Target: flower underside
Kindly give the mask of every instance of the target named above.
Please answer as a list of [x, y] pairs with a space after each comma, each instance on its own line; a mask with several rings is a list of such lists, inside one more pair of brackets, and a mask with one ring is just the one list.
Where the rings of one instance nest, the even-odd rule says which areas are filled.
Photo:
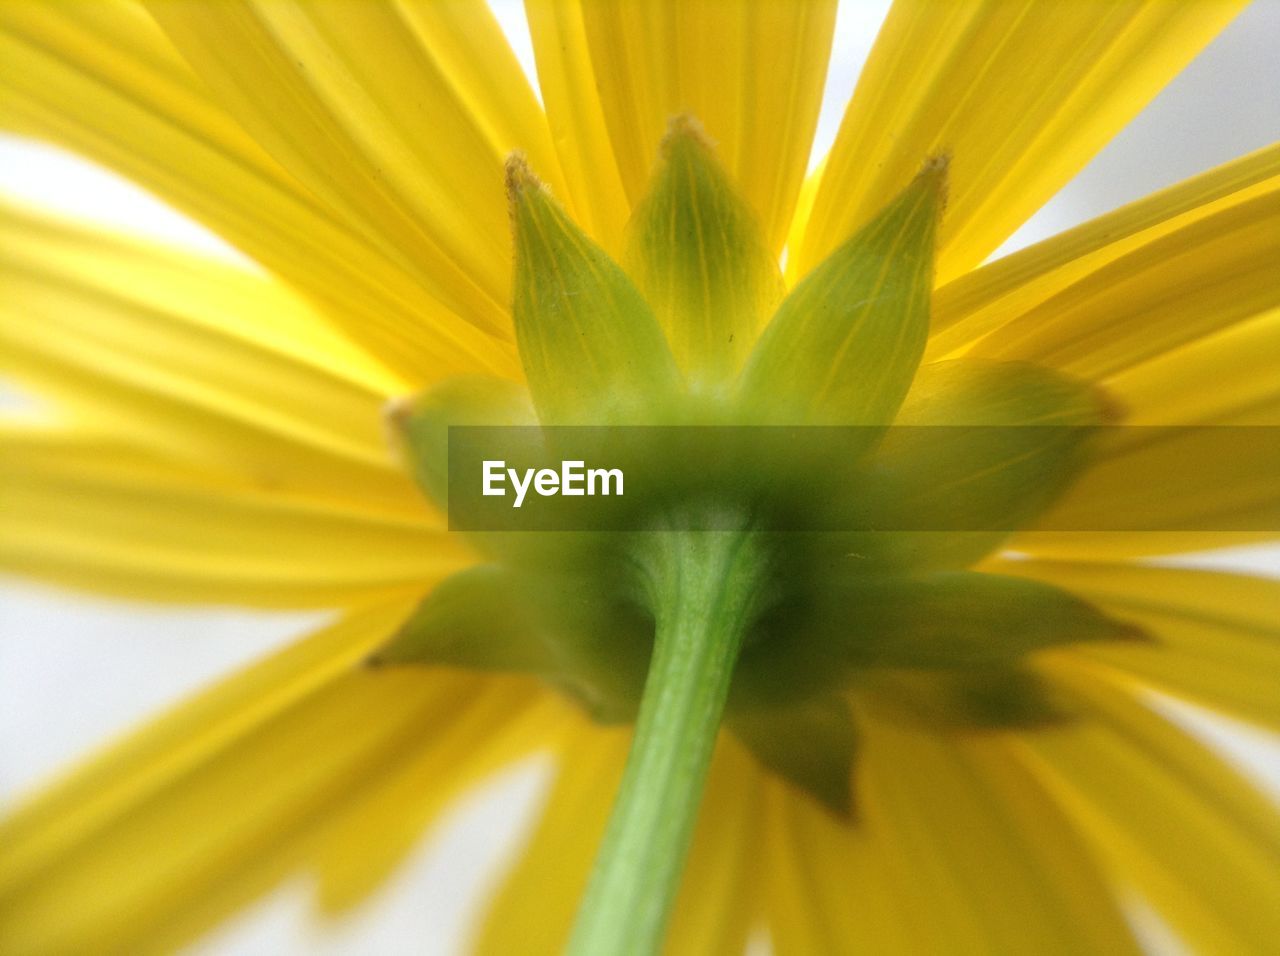
[[[643, 429], [637, 453], [680, 495], [627, 501], [649, 531], [475, 532], [473, 541], [489, 560], [444, 582], [372, 661], [538, 674], [602, 722], [634, 721], [651, 660], [658, 607], [648, 573], [656, 541], [715, 520], [741, 529], [757, 557], [751, 604], [725, 710], [725, 725], [762, 763], [842, 817], [851, 817], [856, 739], [851, 704], [864, 692], [889, 700], [905, 721], [1008, 728], [1070, 718], [1024, 664], [1029, 653], [1056, 644], [1139, 636], [1084, 602], [1046, 584], [965, 570], [1000, 546], [1007, 531], [781, 531], [786, 515], [806, 515], [808, 527], [845, 528], [856, 513], [861, 527], [978, 528], [1010, 529], [1029, 523], [1060, 495], [1089, 459], [1088, 427], [1106, 422], [1109, 406], [1095, 388], [1053, 371], [1019, 363], [960, 360], [921, 365], [929, 319], [934, 233], [945, 199], [946, 159], [931, 160], [909, 186], [789, 292], [747, 204], [736, 193], [694, 120], [673, 120], [646, 198], [634, 212], [621, 265], [588, 239], [517, 156], [508, 163], [508, 189], [515, 246], [514, 317], [527, 386], [496, 379], [454, 379], [394, 408], [393, 417], [420, 485], [444, 507], [450, 426], [714, 426], [725, 466], [690, 475], [673, 430]], [[816, 462], [771, 446], [757, 426], [848, 426]], [[1002, 426], [987, 430], [901, 426]]]

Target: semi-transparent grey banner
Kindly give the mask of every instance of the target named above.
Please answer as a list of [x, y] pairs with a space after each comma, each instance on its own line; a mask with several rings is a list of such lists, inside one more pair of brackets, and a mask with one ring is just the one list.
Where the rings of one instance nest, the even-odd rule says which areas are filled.
[[1020, 426], [766, 427], [753, 426], [451, 427], [448, 432], [448, 521], [452, 531], [629, 531], [650, 529], [671, 510], [708, 531], [736, 527], [745, 513], [763, 530], [783, 532], [1003, 532], [1029, 528], [1056, 531], [1170, 531], [1271, 532], [1280, 530], [1280, 426], [1172, 427], [1026, 425]]

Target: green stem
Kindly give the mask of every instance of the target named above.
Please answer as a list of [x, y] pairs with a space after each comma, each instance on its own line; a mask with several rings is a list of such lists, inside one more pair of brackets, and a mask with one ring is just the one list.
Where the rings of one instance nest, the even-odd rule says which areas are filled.
[[572, 956], [639, 956], [658, 952], [686, 857], [732, 675], [745, 632], [754, 620], [764, 569], [763, 553], [751, 532], [667, 531], [644, 536], [644, 552], [636, 556], [656, 623], [655, 645], [625, 772], [567, 951]]

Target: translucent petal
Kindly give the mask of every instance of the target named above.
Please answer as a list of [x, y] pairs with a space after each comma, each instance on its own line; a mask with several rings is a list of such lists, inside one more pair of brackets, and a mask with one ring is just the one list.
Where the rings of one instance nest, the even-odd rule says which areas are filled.
[[[1105, 386], [1126, 411], [1126, 420], [1135, 425], [1280, 425], [1280, 375], [1276, 374], [1280, 350], [1280, 308], [1222, 330], [1110, 377]], [[1200, 462], [1201, 468], [1212, 463]]]
[[275, 281], [227, 265], [50, 218], [28, 210], [0, 205], [0, 343], [4, 343], [0, 369], [69, 410], [78, 419], [150, 447], [162, 456], [186, 460], [216, 472], [237, 475], [249, 485], [271, 485], [416, 515], [421, 509], [410, 484], [392, 460], [379, 420], [385, 396], [397, 387], [397, 379], [331, 333], [306, 303]]
[[[372, 674], [352, 667], [408, 609], [402, 601], [360, 611], [224, 681], [126, 739], [18, 811], [4, 823], [0, 872], [0, 935], [10, 952], [167, 951], [183, 943], [330, 849], [343, 828], [330, 829], [352, 806], [382, 796], [399, 775], [433, 758], [440, 773], [418, 800], [427, 811], [379, 821], [385, 826], [421, 827], [449, 796], [489, 766], [503, 737], [510, 754], [537, 694], [531, 687], [444, 673]], [[535, 732], [520, 743], [526, 749], [538, 739]]]
[[1045, 671], [1092, 709], [1097, 718], [1020, 738], [1028, 763], [1090, 840], [1115, 878], [1136, 888], [1190, 945], [1199, 951], [1265, 952], [1280, 932], [1279, 889], [1275, 877], [1280, 861], [1280, 816], [1275, 807], [1207, 748], [1106, 680], [1106, 671], [1057, 659]]
[[1280, 306], [1280, 282], [1276, 281], [1275, 262], [1280, 259], [1280, 190], [1273, 190], [1203, 217], [1122, 256], [1061, 290], [1049, 299], [993, 331], [967, 353], [974, 356], [1031, 361], [1095, 380], [1114, 374], [1157, 355]]
[[857, 824], [852, 826], [778, 779], [766, 781], [767, 813], [760, 854], [771, 862], [764, 872], [761, 890], [768, 919], [770, 942], [779, 956], [808, 956], [815, 953], [865, 952], [906, 954], [924, 952], [920, 912], [929, 912], [929, 908], [914, 909], [919, 903], [911, 885], [898, 886], [890, 878], [894, 865], [881, 821], [877, 795], [867, 793], [857, 775]]
[[830, 155], [803, 247], [792, 252], [799, 276], [823, 258], [850, 231], [872, 218], [884, 197], [904, 187], [924, 158], [944, 149], [952, 155], [954, 171], [948, 216], [940, 231], [939, 282], [946, 282], [976, 266], [1070, 178], [1237, 14], [1244, 2], [1187, 3], [1182, 0], [1099, 0], [1047, 5], [1025, 0], [957, 4], [910, 0], [894, 5], [866, 65]]
[[147, 8], [218, 99], [285, 169], [464, 320], [501, 335], [508, 334], [509, 250], [501, 185], [502, 158], [512, 149], [524, 148], [557, 183], [558, 167], [542, 115], [486, 4], [355, 4], [332, 0], [303, 4], [166, 2]]
[[997, 742], [977, 736], [935, 734], [873, 719], [865, 727], [866, 749], [859, 792], [865, 795], [868, 827], [875, 828], [887, 854], [884, 877], [907, 902], [912, 934], [922, 941], [910, 951], [959, 952], [1134, 952], [1138, 948], [1119, 910], [1114, 890], [1096, 866], [1089, 848], [1043, 789], [1001, 751]]
[[[1055, 540], [1069, 540], [1076, 530], [1118, 529], [1105, 535], [1121, 546], [1127, 539], [1136, 550], [1145, 534], [1176, 533], [1208, 546], [1237, 536], [1274, 537], [1280, 533], [1280, 442], [1276, 441], [1274, 428], [1209, 428], [1191, 429], [1123, 429], [1106, 435], [1097, 459], [1058, 502], [1022, 535], [1012, 540], [1010, 546], [1052, 554]], [[1048, 531], [1036, 532], [1037, 524]]]
[[623, 730], [600, 730], [581, 721], [558, 754], [561, 768], [535, 829], [499, 888], [492, 894], [473, 950], [480, 956], [504, 956], [516, 952], [550, 954], [562, 951], [609, 813], [611, 802], [623, 769], [629, 734]]
[[629, 216], [630, 202], [623, 187], [605, 119], [588, 45], [582, 4], [560, 0], [525, 0], [525, 9], [534, 49], [538, 79], [547, 117], [580, 226], [613, 256], [621, 253], [623, 228]]
[[443, 810], [470, 786], [528, 756], [549, 750], [563, 736], [568, 709], [562, 701], [539, 685], [515, 679], [490, 679], [483, 682], [472, 679], [476, 688], [450, 714], [367, 787], [350, 794], [327, 822], [312, 864], [318, 880], [319, 905], [326, 914], [343, 911], [364, 901], [369, 894], [380, 887], [407, 855], [416, 850]]
[[1226, 209], [1280, 189], [1280, 144], [1255, 152], [1122, 207], [967, 273], [935, 291], [932, 327], [927, 356], [937, 357], [962, 350], [980, 337], [1026, 313], [1119, 258]]
[[398, 371], [415, 377], [442, 367], [469, 371], [511, 369], [511, 350], [458, 318], [403, 265], [377, 249], [356, 229], [312, 195], [270, 157], [212, 97], [140, 5], [128, 0], [50, 4], [23, 1], [0, 6], [0, 57], [8, 67], [0, 78], [0, 116], [6, 128], [55, 142], [111, 167], [166, 199], [287, 280], [321, 308], [325, 316]]
[[[621, 776], [629, 734], [580, 723], [561, 751], [561, 770], [536, 829], [490, 903], [474, 949], [478, 954], [559, 953], [567, 938]], [[738, 952], [751, 926], [753, 861], [748, 841], [756, 823], [761, 783], [749, 757], [732, 741], [721, 741], [708, 778], [704, 811], [700, 814], [680, 896], [673, 916], [666, 951], [672, 954]]]
[[1280, 672], [1280, 582], [1267, 578], [1130, 564], [1035, 561], [992, 562], [990, 567], [1003, 573], [1026, 575], [1068, 589], [1105, 609], [1111, 615], [1142, 628], [1151, 639], [1140, 643], [1083, 645], [1071, 649], [1071, 654], [1130, 676], [1157, 689], [1273, 727], [1280, 727], [1280, 698], [1274, 676]]
[[470, 562], [464, 544], [440, 529], [439, 519], [424, 508], [418, 516], [392, 514], [247, 483], [177, 463], [85, 431], [10, 426], [3, 430], [4, 457], [0, 458], [0, 482], [7, 514], [0, 532], [0, 567], [98, 593], [193, 603], [220, 602], [272, 607], [323, 607], [365, 600], [380, 593], [419, 589]]

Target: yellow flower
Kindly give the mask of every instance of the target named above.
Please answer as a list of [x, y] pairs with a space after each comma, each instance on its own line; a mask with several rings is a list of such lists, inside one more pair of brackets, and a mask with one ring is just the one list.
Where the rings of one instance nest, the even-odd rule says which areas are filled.
[[[625, 666], [519, 674], [510, 649], [443, 667], [362, 667], [438, 634], [443, 596], [473, 586], [486, 542], [452, 533], [390, 450], [382, 407], [390, 397], [428, 396], [398, 408], [414, 456], [463, 375], [525, 382], [544, 421], [577, 421], [586, 407], [624, 410], [685, 379], [712, 395], [727, 380], [753, 414], [826, 423], [865, 399], [858, 422], [959, 402], [944, 364], [1029, 369], [1039, 393], [1138, 425], [1275, 425], [1280, 418], [1280, 146], [1264, 149], [984, 267], [981, 263], [1230, 20], [1240, 3], [896, 3], [870, 57], [831, 154], [803, 179], [825, 74], [835, 5], [528, 1], [544, 114], [483, 3], [158, 0], [0, 5], [0, 115], [6, 127], [72, 148], [126, 174], [223, 235], [263, 267], [259, 274], [6, 206], [1, 310], [6, 373], [58, 404], [55, 425], [5, 424], [0, 564], [11, 570], [115, 596], [342, 611], [331, 625], [169, 712], [13, 813], [0, 830], [0, 948], [15, 953], [144, 952], [172, 948], [196, 935], [293, 872], [311, 872], [327, 913], [360, 901], [397, 863], [448, 803], [494, 770], [540, 750], [560, 768], [540, 824], [491, 906], [477, 945], [490, 953], [555, 953], [565, 943], [621, 774], [631, 732], [578, 705], [630, 701]], [[1274, 727], [1280, 722], [1280, 587], [1273, 581], [1133, 561], [1272, 537], [1265, 529], [1280, 493], [1274, 445], [1255, 444], [1245, 484], [1238, 460], [1210, 458], [1187, 468], [1177, 432], [1104, 446], [1056, 508], [1086, 505], [1116, 529], [1102, 534], [1029, 528], [992, 545], [930, 554], [951, 570], [858, 594], [859, 606], [930, 639], [877, 648], [838, 695], [846, 720], [804, 711], [784, 740], [750, 708], [729, 712], [666, 944], [675, 953], [741, 951], [749, 931], [764, 924], [778, 952], [1135, 952], [1125, 901], [1141, 898], [1198, 951], [1265, 952], [1280, 937], [1280, 815], [1217, 756], [1153, 707], [1152, 690]], [[811, 318], [845, 288], [847, 271], [823, 271], [851, 244], [887, 236], [916, 256], [901, 283], [891, 339], [857, 339], [885, 376], [875, 391], [842, 379], [850, 349], [822, 347], [834, 326]], [[708, 285], [732, 308], [693, 309], [645, 224], [714, 196], [715, 220], [775, 263], [785, 246], [783, 284]], [[585, 265], [561, 300], [603, 281], [639, 315], [609, 346], [550, 340], [538, 257]], [[929, 630], [950, 594], [1015, 616], [980, 618], [983, 635], [1004, 625], [1029, 644], [1001, 666], [958, 673]], [[673, 115], [704, 124], [719, 159], [694, 150], [690, 174], [710, 177], [679, 201], [650, 170]], [[836, 675], [744, 653], [739, 686], [760, 697]], [[512, 169], [519, 258], [513, 270], [502, 164], [513, 149], [526, 155], [563, 210], [517, 164]], [[629, 354], [628, 377], [599, 378], [589, 389], [565, 375], [575, 347], [584, 362]], [[480, 579], [454, 629], [524, 593]], [[940, 184], [916, 179], [923, 162], [950, 157], [948, 208], [933, 234]], [[909, 295], [936, 268], [926, 344], [923, 296]], [[755, 316], [717, 348], [722, 317]], [[815, 621], [828, 590], [799, 589]]]

